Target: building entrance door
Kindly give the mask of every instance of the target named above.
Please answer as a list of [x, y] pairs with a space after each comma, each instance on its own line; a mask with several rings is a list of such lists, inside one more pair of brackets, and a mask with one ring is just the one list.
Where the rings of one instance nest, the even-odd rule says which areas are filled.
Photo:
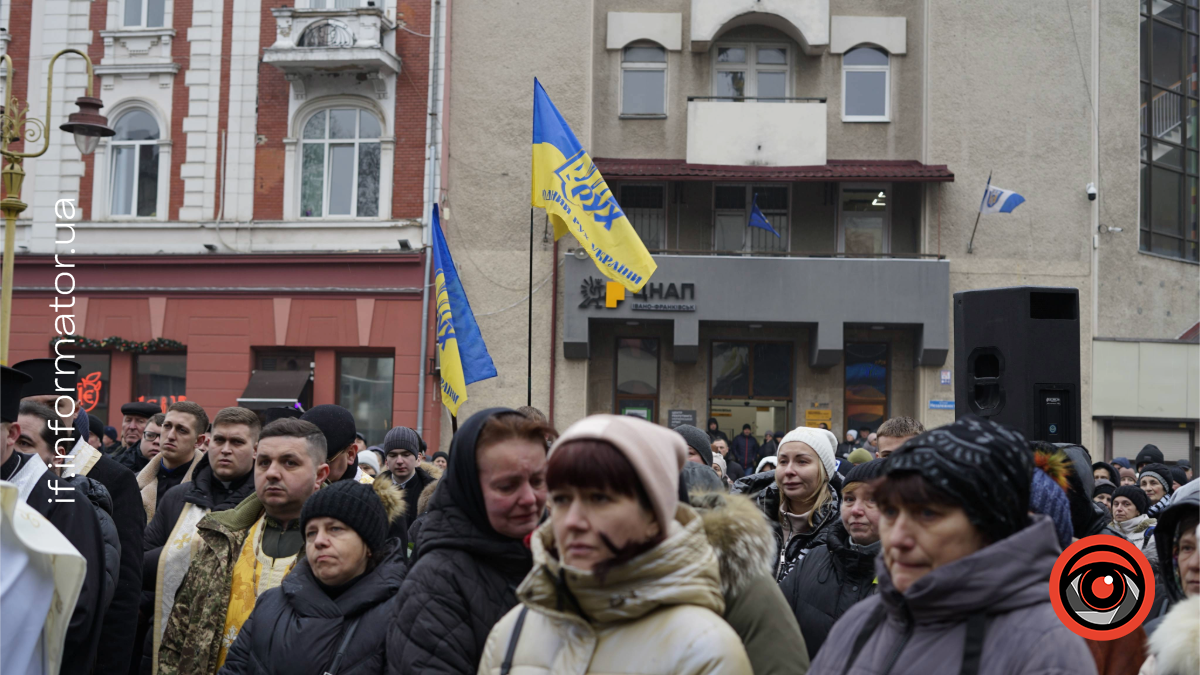
[[[750, 342], [712, 341], [711, 346], [709, 415], [717, 420], [718, 426], [732, 442], [746, 424], [750, 425], [752, 434], [761, 445], [766, 431], [786, 432], [794, 421], [793, 394], [793, 358], [794, 344], [790, 342]], [[746, 471], [753, 471], [754, 467], [745, 466]]]

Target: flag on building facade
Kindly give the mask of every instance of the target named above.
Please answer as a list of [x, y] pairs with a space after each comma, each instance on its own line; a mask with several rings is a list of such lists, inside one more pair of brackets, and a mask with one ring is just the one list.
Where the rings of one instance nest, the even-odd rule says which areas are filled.
[[441, 230], [439, 208], [435, 203], [432, 213], [432, 235], [436, 297], [437, 331], [436, 335], [441, 374], [441, 394], [443, 403], [455, 417], [462, 403], [468, 399], [467, 385], [496, 376], [497, 372], [482, 337]]
[[554, 227], [556, 240], [568, 232], [572, 234], [604, 275], [633, 291], [640, 291], [656, 269], [656, 264], [594, 164], [539, 82], [535, 79], [533, 115], [532, 164], [532, 207], [545, 209]]
[[990, 185], [990, 176], [980, 208], [980, 213], [992, 214], [997, 213], [1009, 213], [1026, 200], [1021, 195], [1013, 191]]
[[747, 226], [765, 230], [780, 238], [780, 234], [776, 231], [757, 205], [757, 194], [755, 194], [753, 199], [752, 208]]

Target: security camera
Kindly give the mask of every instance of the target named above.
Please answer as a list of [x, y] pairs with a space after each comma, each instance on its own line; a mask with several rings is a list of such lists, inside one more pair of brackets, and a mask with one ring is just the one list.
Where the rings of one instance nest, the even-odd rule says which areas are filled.
[[1088, 196], [1089, 201], [1095, 201], [1097, 198], [1097, 190], [1094, 183], [1088, 183], [1086, 187], [1086, 191]]

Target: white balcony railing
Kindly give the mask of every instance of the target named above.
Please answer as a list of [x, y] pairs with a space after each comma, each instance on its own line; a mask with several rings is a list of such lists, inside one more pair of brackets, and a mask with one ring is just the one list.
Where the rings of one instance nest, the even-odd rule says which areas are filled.
[[755, 100], [747, 98], [727, 99], [716, 97], [691, 97], [688, 104], [687, 163], [694, 164], [772, 166], [813, 166], [827, 164], [827, 107], [825, 99], [789, 99]]
[[276, 41], [264, 51], [264, 62], [271, 64], [288, 74], [290, 79], [326, 72], [361, 72], [393, 75], [401, 70], [400, 58], [384, 47], [384, 33], [395, 29], [395, 25], [379, 7], [342, 7], [335, 6], [329, 9], [313, 9], [284, 7], [271, 9], [277, 21]]

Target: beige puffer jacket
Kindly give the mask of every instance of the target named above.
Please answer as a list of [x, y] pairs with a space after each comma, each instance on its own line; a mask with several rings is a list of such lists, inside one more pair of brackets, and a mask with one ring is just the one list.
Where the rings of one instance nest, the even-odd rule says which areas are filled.
[[522, 608], [528, 608], [512, 662], [512, 675], [531, 675], [537, 673], [672, 675], [752, 675], [752, 669], [740, 638], [721, 617], [724, 607], [717, 558], [706, 537], [702, 520], [688, 505], [677, 508], [675, 532], [657, 547], [610, 571], [601, 585], [593, 575], [563, 568], [549, 552], [554, 549], [554, 536], [549, 521], [537, 530], [532, 539], [534, 567], [517, 591], [521, 602], [490, 631], [478, 674], [498, 675]]

